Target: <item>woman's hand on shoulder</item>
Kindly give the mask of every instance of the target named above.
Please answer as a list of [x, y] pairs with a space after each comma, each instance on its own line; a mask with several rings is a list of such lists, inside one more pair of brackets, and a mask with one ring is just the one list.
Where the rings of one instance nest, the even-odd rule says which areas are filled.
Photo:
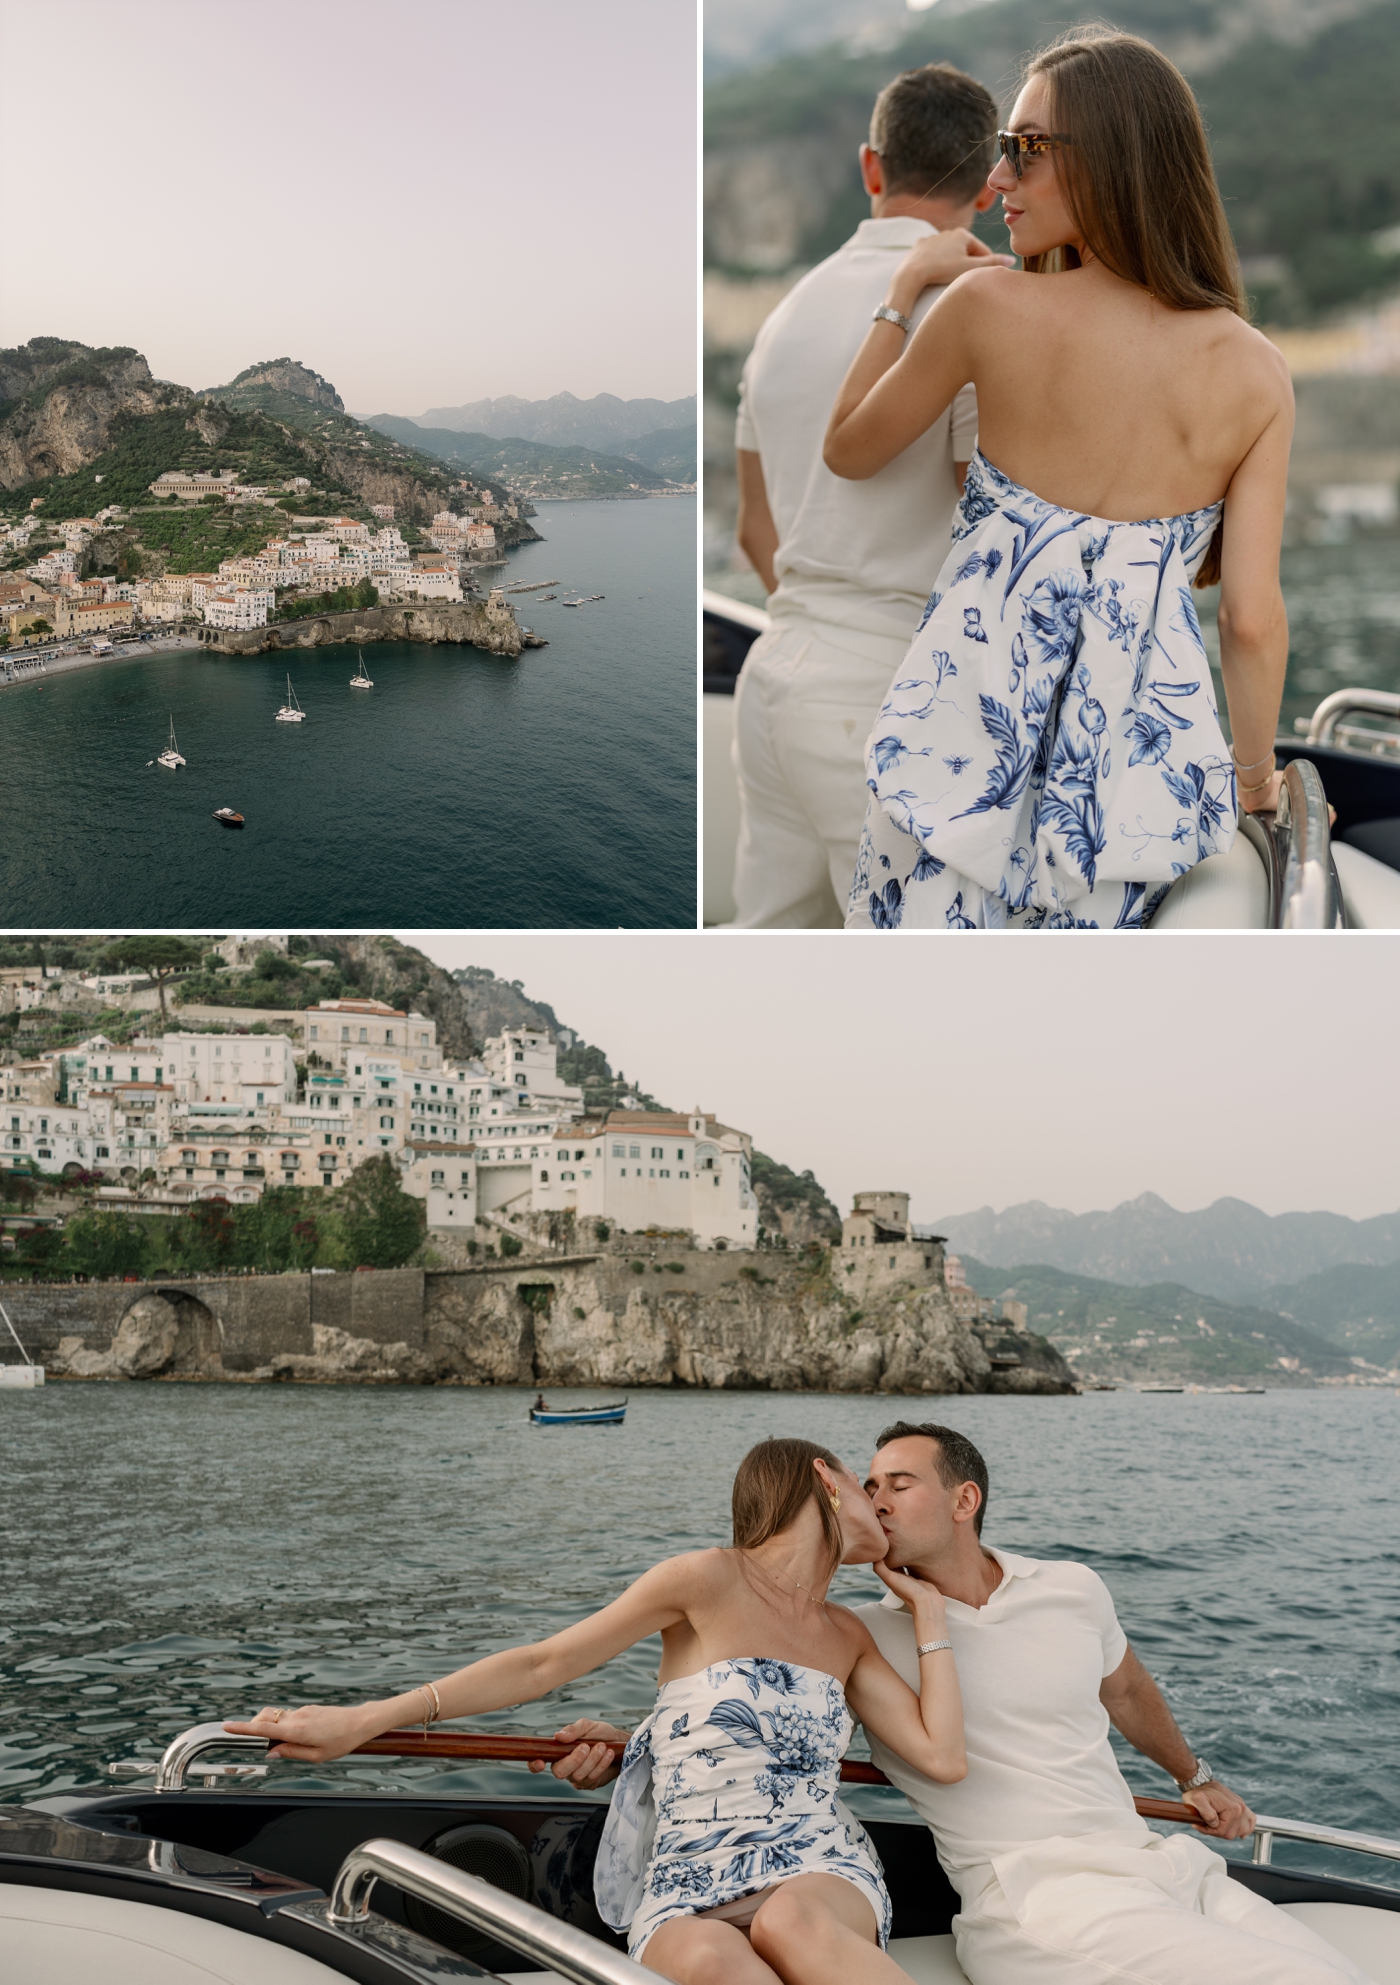
[[312, 1704], [294, 1709], [264, 1708], [249, 1721], [228, 1720], [223, 1727], [230, 1733], [266, 1737], [272, 1746], [267, 1756], [317, 1762], [327, 1761], [349, 1754], [387, 1725], [374, 1719], [373, 1706], [331, 1707]]
[[931, 234], [920, 239], [907, 253], [897, 269], [891, 291], [914, 303], [927, 288], [947, 286], [972, 269], [991, 267], [1016, 267], [1016, 257], [994, 252], [965, 228], [954, 228]]

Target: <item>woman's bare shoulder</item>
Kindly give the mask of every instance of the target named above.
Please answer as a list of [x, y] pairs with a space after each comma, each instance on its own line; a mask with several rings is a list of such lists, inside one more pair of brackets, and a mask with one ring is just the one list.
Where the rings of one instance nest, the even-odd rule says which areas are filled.
[[1293, 392], [1290, 370], [1284, 354], [1266, 335], [1233, 311], [1222, 309], [1207, 313], [1211, 335], [1218, 341], [1219, 349], [1238, 365], [1254, 387], [1269, 394], [1281, 406], [1292, 406]]

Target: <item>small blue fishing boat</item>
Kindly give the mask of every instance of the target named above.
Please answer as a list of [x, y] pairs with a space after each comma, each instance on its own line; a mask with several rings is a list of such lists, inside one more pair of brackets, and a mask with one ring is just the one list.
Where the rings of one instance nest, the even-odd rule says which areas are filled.
[[597, 1407], [585, 1407], [574, 1409], [552, 1409], [546, 1406], [541, 1397], [529, 1412], [530, 1421], [537, 1425], [599, 1425], [622, 1424], [628, 1401], [617, 1402]]

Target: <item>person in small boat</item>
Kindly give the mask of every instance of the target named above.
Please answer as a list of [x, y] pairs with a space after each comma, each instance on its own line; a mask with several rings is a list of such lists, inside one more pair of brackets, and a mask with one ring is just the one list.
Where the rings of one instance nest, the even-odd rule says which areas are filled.
[[[595, 1892], [604, 1920], [628, 1931], [631, 1956], [680, 1985], [903, 1985], [907, 1977], [885, 1953], [891, 1908], [877, 1859], [862, 1829], [836, 1803], [839, 1765], [857, 1718], [915, 1770], [937, 1783], [955, 1783], [966, 1771], [959, 1690], [938, 1587], [884, 1566], [887, 1542], [858, 1478], [829, 1450], [809, 1441], [778, 1438], [760, 1443], [741, 1462], [733, 1487], [733, 1546], [682, 1554], [651, 1569], [601, 1612], [543, 1641], [493, 1655], [408, 1694], [351, 1707], [268, 1708], [226, 1729], [271, 1739], [271, 1756], [321, 1761], [345, 1754], [385, 1730], [417, 1719], [472, 1715], [537, 1699], [659, 1632], [663, 1653], [656, 1707], [628, 1741], [595, 1870]], [[825, 1596], [840, 1564], [870, 1564], [918, 1622], [917, 1690], [894, 1672], [863, 1623]]]
[[545, 1398], [542, 1392], [538, 1392], [531, 1410], [535, 1412], [542, 1412], [547, 1410]]
[[[1196, 101], [1179, 70], [1146, 41], [1108, 30], [1079, 30], [1033, 59], [990, 178], [1024, 269], [976, 268], [946, 287], [910, 337], [912, 311], [924, 288], [941, 279], [926, 241], [902, 260], [833, 408], [823, 456], [838, 477], [873, 477], [928, 430], [969, 380], [976, 386], [979, 430], [946, 560], [866, 745], [867, 815], [848, 907], [847, 929], [1142, 928], [1175, 878], [1233, 844], [1237, 811], [1274, 809], [1280, 787], [1273, 752], [1289, 640], [1278, 571], [1294, 404], [1281, 353], [1245, 320], [1239, 270]], [[1222, 736], [1192, 588], [1220, 581], [1220, 663], [1233, 741]]]
[[[1364, 1973], [1294, 1917], [1228, 1878], [1226, 1861], [1193, 1835], [1156, 1835], [1138, 1815], [1109, 1741], [1110, 1726], [1173, 1778], [1207, 1834], [1238, 1839], [1254, 1828], [1253, 1812], [1193, 1753], [1152, 1677], [1127, 1641], [1104, 1581], [1085, 1564], [1021, 1556], [980, 1541], [991, 1484], [985, 1461], [971, 1441], [946, 1425], [899, 1422], [883, 1430], [864, 1486], [888, 1544], [887, 1561], [941, 1592], [963, 1698], [968, 1772], [958, 1782], [934, 1782], [866, 1725], [873, 1758], [928, 1824], [937, 1856], [963, 1903], [953, 1923], [958, 1961], [971, 1985], [1310, 1985], [1367, 1985]], [[922, 1671], [923, 1622], [888, 1576], [885, 1598], [852, 1609], [893, 1667], [910, 1680]], [[586, 1790], [607, 1782], [621, 1731], [586, 1720], [558, 1733], [581, 1741], [553, 1770]]]

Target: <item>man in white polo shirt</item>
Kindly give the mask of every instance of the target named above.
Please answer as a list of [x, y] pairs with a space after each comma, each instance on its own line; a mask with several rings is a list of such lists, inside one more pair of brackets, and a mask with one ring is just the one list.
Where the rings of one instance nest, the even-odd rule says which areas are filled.
[[[933, 1582], [944, 1594], [951, 1652], [923, 1655], [923, 1660], [954, 1659], [963, 1696], [968, 1774], [958, 1785], [936, 1785], [872, 1738], [872, 1756], [932, 1828], [937, 1855], [963, 1902], [954, 1926], [959, 1962], [973, 1985], [1343, 1985], [1364, 1985], [1365, 1973], [1292, 1917], [1228, 1878], [1225, 1861], [1192, 1835], [1155, 1835], [1139, 1817], [1108, 1740], [1110, 1720], [1129, 1743], [1170, 1773], [1210, 1834], [1237, 1839], [1253, 1831], [1254, 1815], [1191, 1751], [1158, 1688], [1127, 1642], [1105, 1583], [1084, 1564], [1027, 1558], [981, 1545], [980, 1534], [989, 1488], [985, 1463], [971, 1442], [947, 1427], [899, 1422], [882, 1433], [866, 1484], [890, 1543], [889, 1561]], [[911, 1615], [891, 1596], [854, 1608], [891, 1664], [917, 1690], [920, 1667]]]
[[[769, 592], [772, 627], [752, 646], [740, 677], [734, 717], [741, 820], [734, 884], [737, 928], [840, 927], [866, 808], [864, 741], [910, 641], [949, 545], [952, 516], [976, 436], [976, 405], [969, 386], [927, 433], [877, 475], [858, 483], [833, 476], [822, 460], [822, 442], [836, 394], [901, 256], [931, 232], [947, 233], [945, 284], [988, 253], [965, 229], [995, 198], [985, 184], [997, 119], [995, 101], [978, 82], [946, 64], [932, 64], [896, 78], [878, 98], [860, 164], [872, 215], [846, 244], [797, 284], [761, 328], [744, 370], [736, 434], [739, 499], [738, 540]], [[909, 324], [920, 320], [940, 291], [926, 290]]]

